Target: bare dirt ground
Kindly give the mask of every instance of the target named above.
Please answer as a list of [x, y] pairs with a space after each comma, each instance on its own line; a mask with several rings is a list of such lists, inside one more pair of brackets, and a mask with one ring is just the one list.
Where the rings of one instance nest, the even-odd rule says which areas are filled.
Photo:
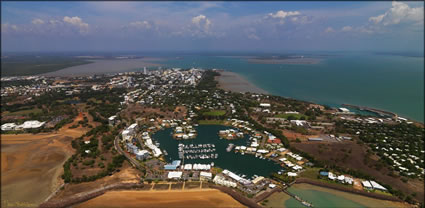
[[165, 208], [178, 207], [191, 208], [206, 207], [210, 208], [219, 207], [245, 207], [230, 196], [215, 189], [201, 189], [203, 190], [167, 191], [111, 191], [101, 196], [83, 203], [77, 206], [79, 208], [93, 208], [97, 207], [101, 208], [114, 207], [136, 207]]
[[[417, 179], [413, 180], [411, 179], [406, 183], [402, 182], [400, 178], [395, 178], [388, 175], [388, 169], [384, 168], [378, 170], [373, 167], [378, 161], [371, 159], [367, 159], [367, 164], [364, 163], [366, 156], [366, 147], [360, 145], [353, 141], [344, 141], [346, 142], [324, 143], [310, 143], [306, 142], [298, 143], [291, 143], [291, 145], [298, 149], [311, 155], [319, 160], [323, 161], [327, 164], [334, 164], [343, 167], [358, 170], [373, 176], [378, 181], [390, 185], [394, 188], [399, 190], [406, 194], [416, 193], [416, 199], [422, 202], [424, 201], [424, 182]], [[344, 160], [345, 155], [349, 156]], [[320, 144], [323, 147], [319, 147]]]
[[60, 199], [70, 197], [76, 194], [93, 190], [101, 187], [120, 182], [123, 183], [137, 183], [140, 179], [139, 172], [133, 168], [131, 166], [126, 160], [122, 167], [120, 172], [116, 173], [111, 176], [107, 176], [103, 178], [91, 182], [87, 182], [75, 184], [66, 184], [64, 190], [59, 191], [52, 199]]
[[66, 125], [57, 132], [34, 134], [1, 135], [1, 157], [2, 161], [1, 166], [1, 187], [2, 207], [12, 207], [18, 204], [24, 205], [28, 207], [35, 207], [42, 202], [63, 183], [60, 177], [63, 171], [63, 163], [74, 153], [71, 144], [72, 140], [84, 134], [89, 129], [83, 128], [70, 129], [68, 127], [79, 121], [77, 120], [72, 123]]

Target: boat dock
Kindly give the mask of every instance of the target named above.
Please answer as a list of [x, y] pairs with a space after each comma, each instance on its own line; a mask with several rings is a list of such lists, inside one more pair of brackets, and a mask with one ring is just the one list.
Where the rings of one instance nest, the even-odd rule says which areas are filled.
[[231, 142], [226, 149], [227, 152], [230, 152], [234, 146], [233, 142], [232, 144]]

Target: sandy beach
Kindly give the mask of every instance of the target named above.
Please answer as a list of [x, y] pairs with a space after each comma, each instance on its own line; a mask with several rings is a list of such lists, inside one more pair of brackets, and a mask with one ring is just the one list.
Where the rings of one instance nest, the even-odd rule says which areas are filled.
[[231, 91], [235, 92], [239, 92], [246, 93], [244, 92], [258, 93], [269, 94], [268, 92], [254, 85], [237, 73], [225, 71], [220, 71], [220, 76], [216, 77], [216, 80], [219, 82], [218, 87], [222, 89]]
[[211, 208], [216, 207], [216, 208], [223, 207], [245, 207], [230, 196], [215, 189], [203, 189], [201, 190], [169, 191], [109, 191], [103, 195], [85, 202], [77, 206], [78, 208], [87, 207], [91, 208], [100, 207], [104, 208], [111, 207], [141, 207], [160, 208], [183, 207], [187, 208], [194, 207], [207, 207]]
[[142, 58], [140, 59], [129, 59], [107, 60], [93, 60], [92, 59], [93, 63], [69, 67], [56, 71], [43, 74], [41, 75], [48, 76], [76, 76], [87, 75], [102, 74], [111, 73], [126, 72], [131, 71], [138, 68], [160, 66], [159, 64], [151, 62], [160, 60], [160, 58]]

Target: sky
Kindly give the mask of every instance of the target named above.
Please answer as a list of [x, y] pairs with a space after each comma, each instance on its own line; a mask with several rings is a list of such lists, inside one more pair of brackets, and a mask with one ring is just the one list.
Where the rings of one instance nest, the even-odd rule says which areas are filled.
[[342, 50], [365, 51], [424, 51], [424, 2], [374, 1], [358, 2], [247, 2], [194, 2], [98, 2], [94, 1], [84, 2], [73, 1], [69, 2], [9, 2], [1, 1], [1, 48], [3, 52], [16, 51], [40, 52], [49, 51], [298, 51], [338, 51]]

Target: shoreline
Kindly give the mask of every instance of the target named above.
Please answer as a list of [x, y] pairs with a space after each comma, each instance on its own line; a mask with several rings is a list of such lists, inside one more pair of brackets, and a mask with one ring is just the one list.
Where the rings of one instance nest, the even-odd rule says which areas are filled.
[[271, 94], [265, 90], [258, 87], [240, 75], [234, 72], [226, 71], [219, 71], [220, 76], [216, 77], [215, 80], [218, 81], [218, 88], [234, 92], [244, 93], [248, 92], [252, 93], [269, 94]]
[[[274, 95], [262, 89], [246, 79], [241, 75], [237, 73], [229, 71], [220, 70], [219, 72], [220, 76], [218, 76], [214, 79], [219, 82], [217, 87], [221, 89], [239, 93], [247, 93], [245, 92]], [[372, 109], [376, 111], [385, 112], [386, 114], [399, 115], [391, 111], [379, 109], [380, 108], [375, 108], [364, 106], [358, 106], [367, 109]], [[276, 95], [284, 98], [297, 100], [311, 103], [316, 104], [322, 105], [324, 104], [316, 103], [311, 101], [303, 100], [298, 99], [284, 96]], [[408, 120], [423, 126], [425, 122], [418, 121], [409, 117], [405, 116]], [[344, 107], [345, 105], [354, 106], [354, 105], [343, 103], [337, 105]]]
[[154, 67], [161, 66], [161, 64], [155, 62], [163, 59], [158, 58], [139, 58], [137, 59], [121, 59], [115, 60], [117, 59], [111, 60], [107, 59], [95, 60], [91, 60], [90, 59], [91, 63], [74, 66], [64, 68], [56, 71], [40, 74], [38, 76], [47, 76], [51, 77], [60, 76], [70, 77], [75, 76], [85, 76], [99, 74], [117, 73], [124, 72], [129, 72], [133, 71], [138, 68], [140, 69], [144, 67]]

